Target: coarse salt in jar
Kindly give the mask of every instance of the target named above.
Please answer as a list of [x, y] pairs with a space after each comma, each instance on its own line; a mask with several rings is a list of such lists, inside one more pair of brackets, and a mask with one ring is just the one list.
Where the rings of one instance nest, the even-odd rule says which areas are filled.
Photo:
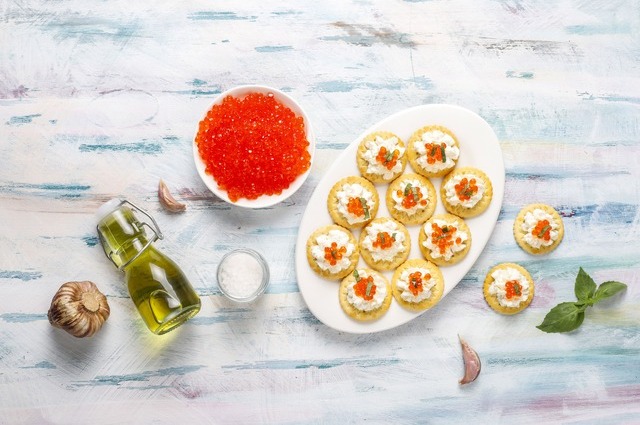
[[231, 300], [239, 302], [249, 302], [254, 300], [260, 296], [265, 290], [269, 282], [269, 269], [267, 264], [263, 257], [257, 252], [251, 249], [246, 248], [242, 248], [230, 252], [224, 255], [218, 266], [217, 273], [217, 278], [219, 289], [225, 296]]

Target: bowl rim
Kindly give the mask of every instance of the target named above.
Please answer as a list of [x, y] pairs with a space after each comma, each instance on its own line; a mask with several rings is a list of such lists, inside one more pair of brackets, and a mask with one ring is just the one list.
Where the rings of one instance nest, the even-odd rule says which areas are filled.
[[219, 189], [216, 180], [205, 171], [206, 165], [200, 156], [196, 139], [197, 131], [193, 138], [192, 147], [194, 160], [198, 174], [209, 190], [222, 200], [232, 205], [252, 209], [271, 207], [289, 198], [303, 185], [310, 173], [315, 155], [316, 144], [314, 131], [308, 116], [303, 107], [289, 95], [278, 89], [264, 85], [251, 85], [247, 84], [233, 87], [219, 94], [210, 105], [201, 120], [205, 118], [207, 113], [213, 106], [221, 103], [228, 96], [243, 98], [250, 93], [273, 94], [277, 100], [289, 108], [298, 116], [302, 117], [305, 125], [306, 137], [309, 145], [307, 149], [310, 155], [310, 164], [308, 169], [297, 177], [290, 185], [279, 194], [275, 195], [264, 195], [252, 200], [241, 198], [235, 202], [230, 200], [226, 191]]

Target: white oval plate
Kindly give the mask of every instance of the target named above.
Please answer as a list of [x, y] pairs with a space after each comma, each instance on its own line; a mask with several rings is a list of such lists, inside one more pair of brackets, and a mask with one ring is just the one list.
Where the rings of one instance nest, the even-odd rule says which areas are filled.
[[206, 172], [206, 164], [200, 156], [195, 135], [192, 145], [194, 160], [198, 173], [205, 185], [217, 196], [221, 199], [233, 205], [246, 208], [263, 208], [272, 206], [285, 200], [295, 193], [302, 185], [309, 175], [315, 152], [315, 138], [309, 118], [304, 110], [293, 98], [281, 91], [271, 87], [259, 85], [245, 85], [241, 86], [237, 86], [222, 93], [215, 99], [210, 107], [205, 113], [203, 119], [213, 105], [221, 104], [224, 99], [228, 96], [239, 98], [245, 98], [249, 93], [273, 94], [280, 103], [289, 108], [298, 116], [302, 117], [304, 121], [307, 139], [309, 143], [308, 151], [311, 157], [309, 169], [295, 179], [288, 188], [284, 189], [280, 194], [274, 195], [263, 195], [253, 200], [241, 198], [234, 202], [230, 200], [226, 191], [220, 189], [214, 178]]
[[[310, 311], [324, 324], [337, 330], [352, 333], [371, 333], [390, 329], [408, 322], [426, 312], [417, 313], [406, 310], [393, 300], [388, 312], [378, 320], [371, 322], [358, 322], [347, 315], [339, 305], [338, 290], [340, 282], [327, 280], [320, 277], [309, 266], [306, 256], [306, 241], [315, 229], [332, 223], [326, 203], [330, 189], [339, 179], [351, 175], [360, 175], [356, 162], [357, 147], [362, 138], [373, 131], [389, 131], [395, 133], [406, 143], [413, 132], [424, 125], [442, 125], [453, 131], [459, 140], [461, 153], [457, 166], [473, 166], [485, 172], [492, 182], [493, 197], [488, 210], [476, 217], [465, 220], [472, 232], [472, 245], [466, 257], [459, 264], [441, 268], [445, 282], [444, 297], [456, 286], [471, 268], [483, 250], [493, 231], [501, 208], [504, 192], [505, 173], [501, 149], [497, 137], [487, 122], [474, 112], [458, 106], [437, 104], [413, 107], [389, 116], [366, 130], [345, 149], [318, 184], [309, 201], [300, 225], [295, 252], [296, 275], [300, 291]], [[418, 245], [418, 234], [420, 226], [408, 226], [412, 244], [410, 258], [422, 258]], [[381, 201], [377, 217], [390, 216], [384, 200], [388, 184], [376, 185]], [[431, 179], [439, 195], [441, 178]], [[435, 214], [446, 212], [439, 198]], [[361, 258], [358, 267], [368, 267]], [[405, 172], [413, 172], [408, 163]], [[355, 230], [354, 235], [358, 239], [360, 230]], [[391, 280], [392, 271], [385, 274]]]

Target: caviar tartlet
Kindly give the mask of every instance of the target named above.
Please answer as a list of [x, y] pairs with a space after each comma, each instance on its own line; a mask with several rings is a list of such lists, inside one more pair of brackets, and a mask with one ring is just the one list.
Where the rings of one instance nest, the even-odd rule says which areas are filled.
[[382, 271], [393, 270], [405, 261], [408, 257], [410, 253], [410, 236], [406, 227], [397, 221], [387, 217], [382, 217], [374, 220], [363, 229], [360, 235], [359, 244], [361, 256], [370, 267], [376, 270]]
[[359, 321], [369, 321], [377, 319], [384, 315], [389, 309], [392, 298], [392, 293], [391, 286], [386, 278], [381, 274], [371, 269], [358, 268], [342, 280], [339, 290], [339, 298], [340, 304], [344, 312], [352, 318]]
[[447, 211], [458, 216], [466, 218], [477, 216], [486, 210], [492, 199], [493, 191], [491, 182], [487, 175], [479, 169], [471, 167], [464, 167], [455, 169], [445, 176], [441, 185], [440, 192], [443, 205]]
[[399, 304], [405, 308], [412, 311], [423, 311], [436, 305], [440, 300], [443, 294], [444, 288], [444, 281], [442, 273], [436, 265], [422, 259], [410, 259], [397, 268], [392, 277], [392, 289], [394, 297]]
[[421, 228], [419, 234], [419, 247], [424, 257], [428, 260], [440, 266], [447, 266], [455, 264], [461, 261], [467, 254], [470, 248], [472, 240], [471, 233], [469, 228], [462, 218], [449, 214], [442, 214], [434, 216], [425, 223]]
[[531, 254], [539, 255], [548, 253], [554, 250], [560, 243], [564, 235], [564, 227], [562, 219], [560, 215], [553, 207], [543, 204], [532, 204], [524, 207], [518, 214], [514, 222], [513, 232], [516, 241], [523, 250]]
[[359, 176], [349, 176], [338, 181], [331, 189], [327, 201], [327, 205], [329, 213], [334, 222], [337, 224], [350, 229], [363, 227], [376, 217], [379, 205], [379, 196], [377, 190], [371, 182]]
[[433, 215], [437, 202], [436, 190], [430, 180], [418, 174], [412, 173], [406, 173], [399, 177], [390, 184], [386, 193], [386, 205], [391, 216], [398, 221], [404, 224], [409, 225], [422, 224]]
[[509, 315], [515, 314], [523, 310], [529, 306], [534, 296], [534, 283], [532, 278], [528, 271], [520, 265], [513, 263], [503, 263], [493, 267], [488, 273], [484, 281], [483, 290], [485, 300], [492, 309], [499, 313]]
[[350, 231], [338, 225], [329, 225], [320, 228], [314, 231], [307, 240], [306, 247], [307, 260], [314, 271], [321, 276], [327, 279], [340, 279], [351, 273], [356, 268], [359, 258], [359, 250], [356, 239]]
[[356, 159], [358, 168], [362, 176], [374, 183], [386, 183], [391, 181], [401, 174], [405, 169], [407, 161], [406, 148], [404, 142], [395, 134], [381, 131], [369, 134], [361, 141], [358, 147]]
[[444, 176], [455, 167], [460, 154], [459, 143], [452, 131], [445, 127], [436, 125], [429, 125], [421, 128], [412, 134], [408, 142], [407, 151], [408, 159], [411, 165], [416, 172], [426, 177], [437, 177]]

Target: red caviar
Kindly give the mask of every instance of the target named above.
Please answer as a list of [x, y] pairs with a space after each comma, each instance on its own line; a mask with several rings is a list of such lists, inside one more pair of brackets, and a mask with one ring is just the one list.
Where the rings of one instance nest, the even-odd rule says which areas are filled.
[[545, 241], [549, 241], [551, 238], [550, 231], [551, 233], [552, 228], [549, 221], [545, 219], [538, 222], [534, 228], [531, 232], [532, 235], [537, 238], [542, 239]]
[[306, 137], [304, 119], [275, 99], [274, 94], [251, 93], [242, 98], [226, 96], [221, 103], [213, 106], [199, 125], [199, 130], [195, 140], [198, 146], [200, 157], [206, 165], [206, 172], [215, 179], [220, 189], [226, 191], [230, 200], [234, 202], [241, 198], [255, 199], [263, 195], [272, 195], [279, 194], [291, 185], [294, 180], [309, 169], [311, 158], [308, 149], [309, 143]]
[[416, 296], [424, 290], [423, 283], [423, 277], [427, 280], [431, 279], [431, 274], [427, 273], [423, 276], [421, 272], [417, 271], [410, 274], [409, 277], [409, 282], [408, 288], [413, 295]]
[[347, 211], [357, 217], [359, 217], [365, 215], [365, 211], [366, 201], [364, 206], [363, 203], [362, 198], [358, 198], [350, 197], [348, 201], [347, 207]]
[[474, 195], [478, 192], [478, 188], [476, 180], [475, 178], [468, 179], [465, 177], [461, 179], [460, 183], [455, 185], [455, 190], [458, 197], [460, 201], [466, 201], [470, 199]]
[[431, 238], [434, 245], [436, 245], [441, 255], [444, 255], [445, 252], [455, 244], [459, 245], [462, 243], [462, 239], [458, 237], [453, 241], [453, 236], [457, 230], [457, 228], [453, 226], [447, 225], [440, 227], [437, 223], [432, 223], [432, 229]]
[[438, 143], [427, 143], [425, 144], [427, 163], [430, 164], [434, 164], [437, 162], [442, 162], [442, 163], [446, 162], [446, 155], [445, 151], [447, 146], [445, 143], [436, 144]]
[[519, 296], [518, 297], [522, 295], [522, 287], [518, 281], [516, 280], [511, 280], [506, 282], [505, 287], [506, 293], [506, 297], [507, 299], [511, 299], [517, 296]]
[[412, 186], [409, 182], [406, 186], [404, 191], [397, 190], [396, 194], [403, 197], [402, 200], [402, 205], [405, 209], [409, 209], [419, 204], [422, 208], [427, 205], [426, 199], [423, 199], [423, 195], [419, 186]]
[[385, 146], [381, 146], [375, 159], [390, 171], [396, 164], [399, 156], [399, 152], [396, 148], [393, 152], [388, 151]]
[[338, 247], [336, 242], [332, 242], [331, 247], [324, 247], [324, 258], [328, 261], [331, 266], [335, 266], [338, 261], [342, 260], [343, 256], [346, 252], [346, 247], [342, 246]]
[[395, 240], [395, 234], [393, 235], [389, 235], [388, 232], [379, 232], [376, 237], [376, 239], [377, 240], [373, 241], [373, 247], [379, 248], [384, 250], [389, 248], [392, 247], [393, 243]]
[[354, 290], [356, 295], [365, 300], [369, 301], [373, 299], [376, 292], [376, 287], [373, 276], [369, 276], [366, 278], [359, 278], [357, 282], [354, 286]]

